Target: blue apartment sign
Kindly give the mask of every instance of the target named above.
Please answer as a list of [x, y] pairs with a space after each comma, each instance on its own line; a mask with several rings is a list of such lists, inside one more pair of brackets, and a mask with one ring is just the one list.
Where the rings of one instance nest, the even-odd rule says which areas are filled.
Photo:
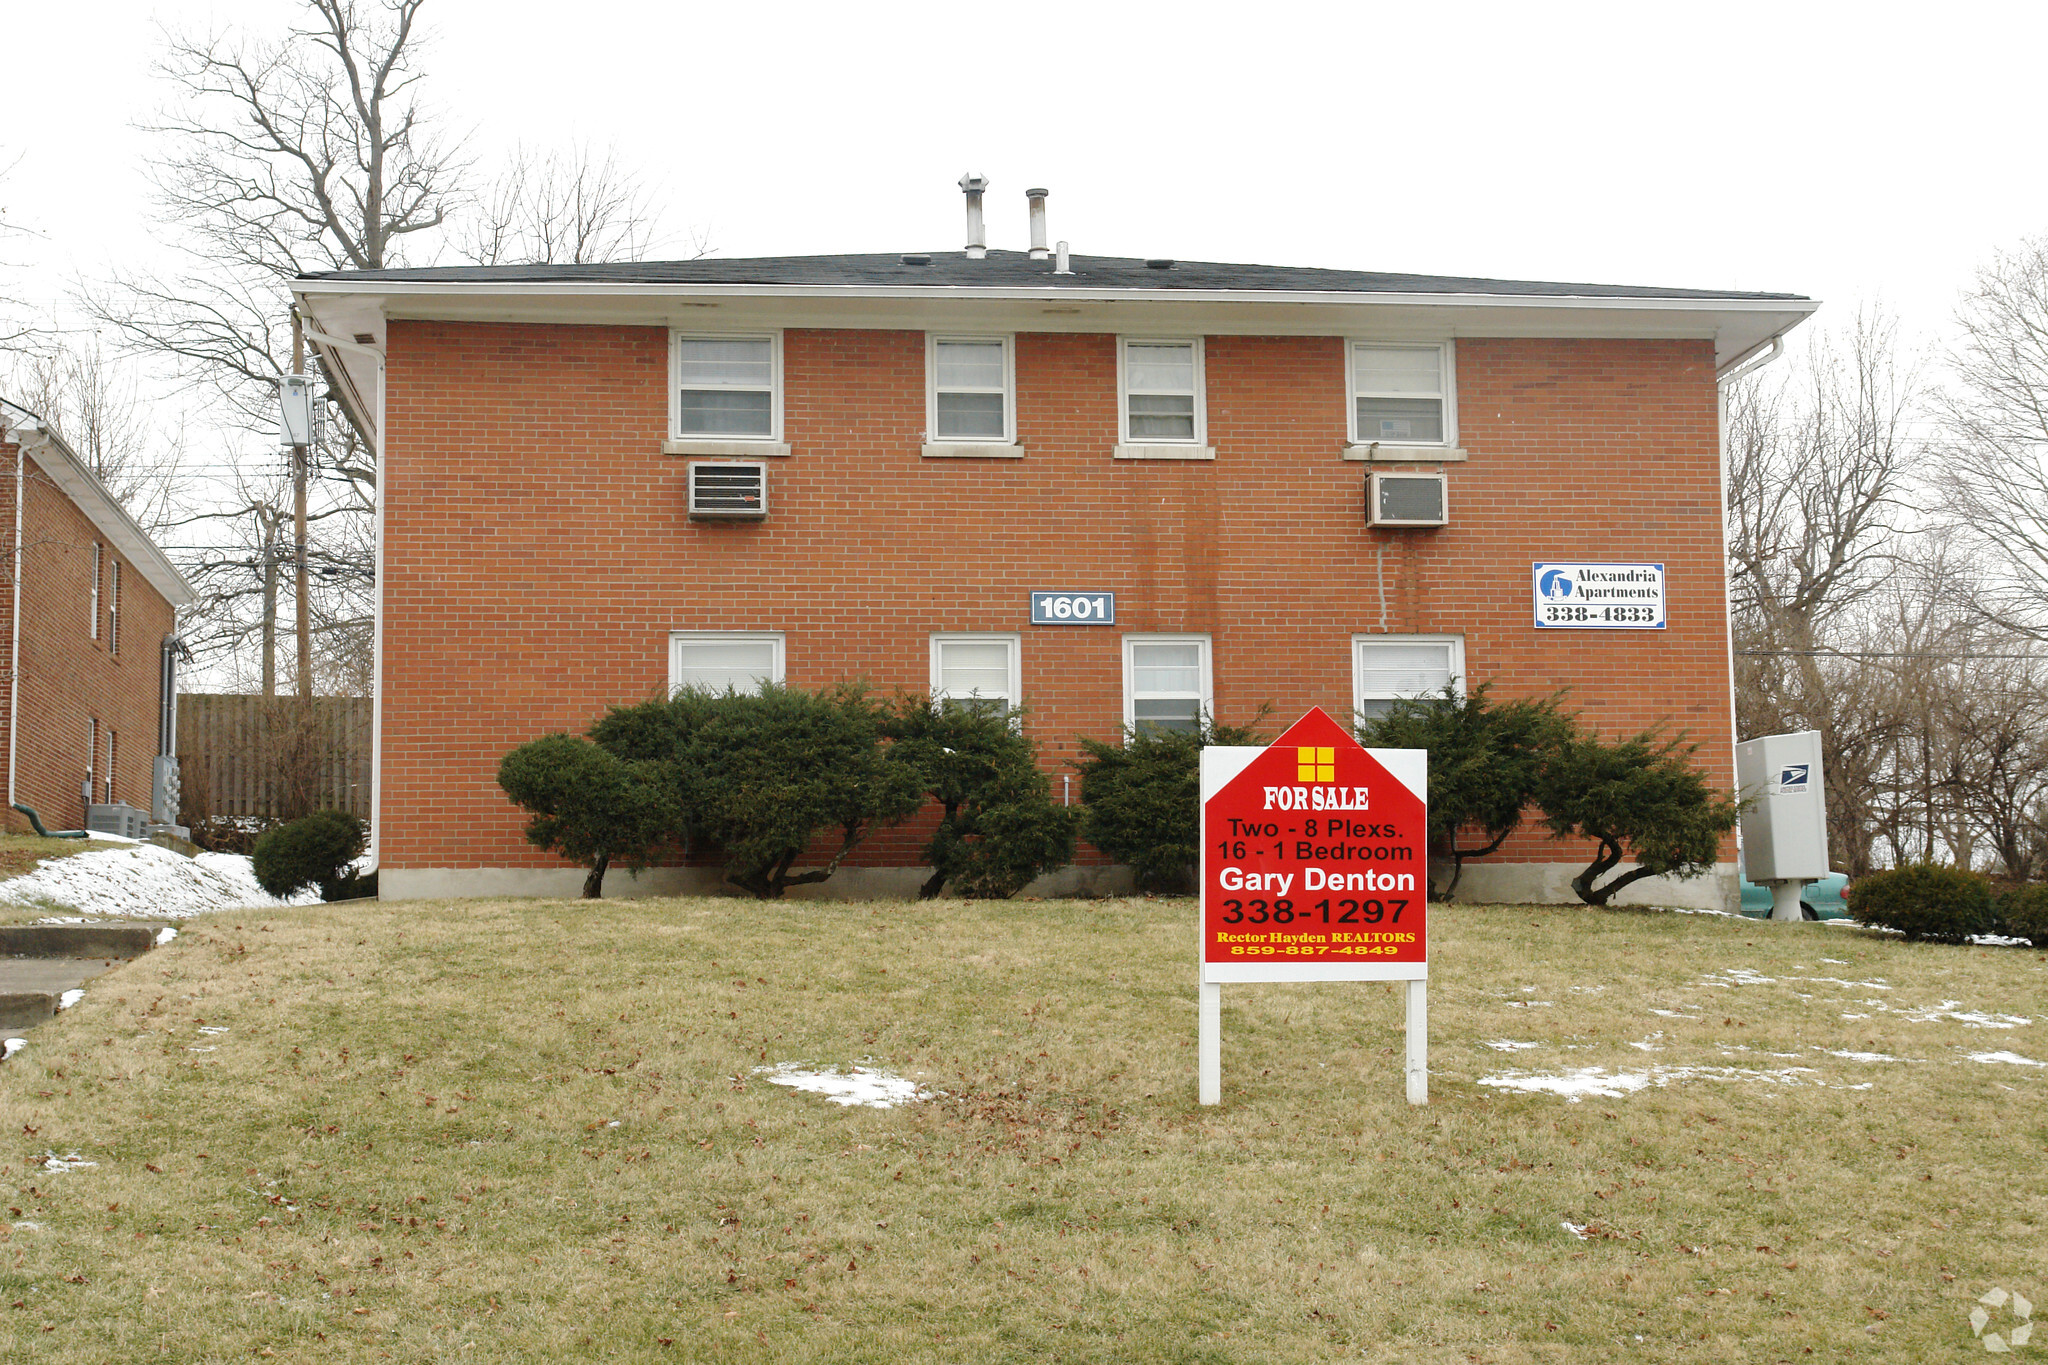
[[1532, 566], [1534, 625], [1541, 629], [1616, 629], [1661, 630], [1666, 628], [1665, 565], [1658, 563], [1535, 562]]
[[1111, 625], [1115, 623], [1115, 594], [1106, 592], [1052, 591], [1032, 591], [1030, 599], [1032, 625]]

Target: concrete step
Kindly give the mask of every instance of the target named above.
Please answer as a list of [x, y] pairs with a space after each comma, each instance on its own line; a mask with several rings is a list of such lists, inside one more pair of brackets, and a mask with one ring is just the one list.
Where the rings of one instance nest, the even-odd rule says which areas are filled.
[[158, 926], [118, 922], [74, 924], [37, 924], [0, 926], [0, 957], [133, 959], [142, 955], [154, 947]]

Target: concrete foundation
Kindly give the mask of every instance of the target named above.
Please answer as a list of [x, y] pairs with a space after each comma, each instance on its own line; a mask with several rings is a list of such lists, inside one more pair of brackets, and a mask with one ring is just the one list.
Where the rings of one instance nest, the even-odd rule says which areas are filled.
[[[1575, 904], [1581, 902], [1569, 883], [1583, 865], [1556, 863], [1497, 863], [1481, 860], [1466, 864], [1455, 894], [1460, 903], [1487, 904]], [[1740, 885], [1737, 863], [1718, 863], [1711, 871], [1693, 879], [1644, 878], [1617, 895], [1610, 904], [1671, 907], [1739, 913]]]

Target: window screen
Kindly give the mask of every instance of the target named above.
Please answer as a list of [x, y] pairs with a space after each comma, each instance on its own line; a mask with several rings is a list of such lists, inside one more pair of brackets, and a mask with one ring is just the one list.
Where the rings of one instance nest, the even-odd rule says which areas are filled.
[[933, 378], [934, 396], [934, 440], [1002, 442], [1008, 439], [1008, 374], [1007, 347], [1002, 340], [940, 341], [934, 343]]
[[670, 691], [690, 689], [723, 695], [727, 690], [743, 693], [759, 692], [762, 683], [783, 680], [783, 644], [779, 635], [701, 634], [680, 634], [672, 637]]
[[1441, 692], [1444, 687], [1459, 681], [1462, 673], [1462, 642], [1454, 639], [1419, 640], [1408, 637], [1375, 637], [1360, 638], [1354, 642], [1356, 706], [1361, 717], [1384, 715], [1396, 698], [1418, 698]]
[[1444, 353], [1441, 347], [1353, 346], [1353, 384], [1356, 412], [1356, 438], [1359, 442], [1440, 443], [1445, 439]]
[[1196, 348], [1193, 342], [1126, 342], [1124, 353], [1125, 400], [1128, 439], [1133, 442], [1193, 442], [1197, 437], [1197, 375]]
[[1150, 640], [1132, 639], [1127, 644], [1127, 686], [1130, 724], [1134, 730], [1158, 730], [1197, 733], [1209, 700], [1209, 673], [1206, 641], [1189, 639]]
[[1013, 637], [939, 637], [934, 640], [932, 691], [947, 705], [971, 705], [992, 710], [1006, 710], [1017, 705], [1018, 641]]
[[679, 337], [676, 341], [678, 396], [676, 416], [677, 435], [768, 437], [774, 433], [774, 351], [772, 338], [731, 338]]

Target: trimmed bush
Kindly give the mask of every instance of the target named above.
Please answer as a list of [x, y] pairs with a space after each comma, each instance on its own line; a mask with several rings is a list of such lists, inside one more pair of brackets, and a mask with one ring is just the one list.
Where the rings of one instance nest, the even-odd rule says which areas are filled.
[[923, 853], [933, 873], [920, 888], [920, 898], [932, 898], [947, 889], [967, 898], [1009, 898], [1038, 876], [1071, 863], [1075, 840], [1075, 814], [1054, 802], [1048, 777], [1038, 768], [1036, 746], [1021, 732], [1019, 711], [954, 703], [924, 696], [901, 699], [883, 727], [892, 741], [889, 758], [918, 772], [928, 800], [940, 806], [941, 818]]
[[1994, 908], [1995, 932], [2006, 936], [2026, 938], [2037, 948], [2048, 948], [2048, 883], [2011, 887], [1995, 897]]
[[1200, 851], [1199, 754], [1209, 745], [1252, 745], [1266, 742], [1251, 727], [1221, 726], [1206, 717], [1197, 733], [1148, 728], [1127, 733], [1121, 745], [1083, 737], [1078, 741], [1086, 756], [1075, 765], [1082, 775], [1080, 836], [1109, 856], [1131, 867], [1139, 890], [1178, 893], [1190, 888]]
[[323, 900], [332, 902], [374, 893], [374, 877], [358, 878], [345, 870], [361, 856], [367, 845], [367, 828], [362, 819], [341, 811], [324, 811], [273, 828], [257, 838], [251, 856], [257, 882], [272, 896], [287, 897], [309, 886], [318, 886]]
[[[1722, 839], [1736, 824], [1741, 807], [1732, 795], [1711, 786], [1691, 762], [1699, 746], [1646, 731], [1611, 744], [1591, 732], [1568, 737], [1547, 752], [1533, 793], [1554, 839], [1586, 838], [1598, 845], [1593, 860], [1570, 883], [1584, 903], [1604, 906], [1627, 885], [1651, 876], [1695, 877], [1713, 868]], [[1636, 866], [1600, 882], [1631, 856]]]
[[655, 763], [623, 759], [592, 742], [565, 734], [551, 734], [523, 745], [503, 757], [497, 782], [513, 801], [533, 814], [524, 831], [527, 841], [589, 868], [581, 897], [600, 899], [606, 869], [616, 858], [635, 870], [645, 866], [653, 851], [667, 842], [680, 821], [677, 804]]
[[1576, 722], [1561, 711], [1561, 696], [1500, 702], [1490, 698], [1491, 684], [1480, 684], [1463, 696], [1453, 686], [1426, 698], [1396, 700], [1385, 714], [1358, 723], [1355, 734], [1368, 747], [1424, 750], [1428, 753], [1429, 836], [1432, 877], [1448, 865], [1449, 879], [1431, 894], [1451, 899], [1466, 861], [1492, 855], [1520, 825], [1547, 758], [1576, 734]]
[[1866, 875], [1849, 885], [1846, 896], [1849, 912], [1858, 922], [1900, 931], [1910, 941], [1961, 943], [1971, 936], [1993, 932], [1995, 923], [1990, 883], [1982, 875], [1970, 871], [1927, 864], [1916, 864]]

